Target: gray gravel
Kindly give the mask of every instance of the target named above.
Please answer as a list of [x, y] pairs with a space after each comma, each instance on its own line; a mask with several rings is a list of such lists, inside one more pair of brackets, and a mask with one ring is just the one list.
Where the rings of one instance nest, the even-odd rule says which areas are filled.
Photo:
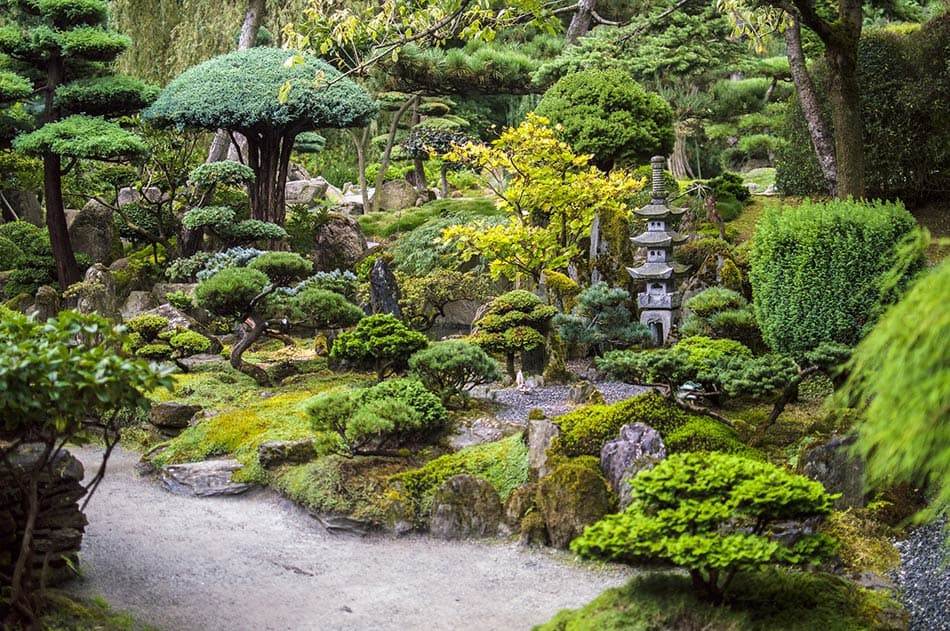
[[[493, 415], [499, 420], [525, 424], [530, 410], [539, 408], [550, 418], [568, 411], [573, 407], [568, 401], [570, 386], [564, 385], [550, 385], [522, 391], [516, 387], [492, 390], [491, 399], [500, 406]], [[613, 403], [630, 398], [648, 390], [646, 387], [619, 382], [606, 381], [593, 384], [604, 396], [606, 403]]]
[[946, 545], [946, 522], [936, 522], [914, 529], [906, 539], [895, 543], [901, 558], [901, 564], [894, 577], [899, 585], [902, 599], [910, 615], [910, 631], [950, 631], [950, 546]]
[[[443, 542], [420, 536], [398, 539], [380, 536], [361, 539], [327, 534], [305, 512], [265, 490], [234, 498], [191, 498], [172, 495], [160, 489], [153, 479], [140, 479], [133, 469], [138, 456], [120, 451], [113, 456], [107, 476], [88, 508], [89, 523], [81, 555], [85, 579], [72, 587], [79, 595], [103, 595], [112, 605], [162, 629], [241, 630], [299, 630], [526, 629], [551, 617], [560, 609], [581, 606], [607, 588], [623, 584], [631, 574], [624, 569], [583, 566], [560, 552], [523, 549], [512, 543]], [[87, 463], [95, 462], [95, 450], [77, 450], [77, 455]]]

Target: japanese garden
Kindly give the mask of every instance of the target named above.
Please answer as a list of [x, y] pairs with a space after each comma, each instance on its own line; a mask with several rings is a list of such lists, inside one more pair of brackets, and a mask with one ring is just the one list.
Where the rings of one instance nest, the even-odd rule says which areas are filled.
[[518, 630], [950, 630], [950, 8], [943, 0], [517, 0], [510, 4], [481, 0], [0, 0], [0, 628], [12, 630]]

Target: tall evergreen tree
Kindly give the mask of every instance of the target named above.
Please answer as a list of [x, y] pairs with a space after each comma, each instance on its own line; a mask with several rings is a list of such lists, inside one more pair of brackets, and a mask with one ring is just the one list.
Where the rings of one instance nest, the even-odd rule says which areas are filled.
[[[0, 91], [0, 99], [19, 100], [28, 106], [24, 111], [35, 113], [27, 123], [33, 130], [21, 134], [13, 140], [13, 148], [43, 159], [46, 216], [59, 282], [63, 289], [81, 277], [68, 234], [62, 187], [63, 176], [80, 160], [118, 161], [131, 159], [143, 153], [145, 148], [139, 137], [105, 118], [134, 113], [154, 99], [158, 91], [137, 80], [113, 74], [110, 63], [130, 45], [130, 39], [108, 27], [108, 3], [104, 0], [18, 0], [0, 4], [0, 52], [6, 56], [7, 82], [16, 89]], [[28, 92], [23, 89], [25, 80], [32, 86]]]

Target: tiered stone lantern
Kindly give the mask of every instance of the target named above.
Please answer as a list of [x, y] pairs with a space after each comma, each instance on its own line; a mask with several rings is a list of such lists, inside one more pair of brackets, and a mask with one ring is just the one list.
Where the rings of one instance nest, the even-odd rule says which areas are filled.
[[682, 275], [689, 267], [673, 261], [673, 247], [686, 241], [688, 237], [672, 230], [670, 224], [672, 219], [682, 215], [687, 208], [671, 208], [667, 203], [663, 177], [664, 157], [656, 156], [651, 159], [652, 175], [652, 198], [649, 204], [634, 212], [647, 220], [647, 230], [631, 239], [634, 245], [645, 249], [647, 256], [645, 263], [635, 268], [626, 268], [635, 280], [645, 282], [644, 292], [638, 293], [638, 306], [640, 310], [640, 322], [649, 327], [656, 345], [661, 345], [666, 342], [680, 306], [681, 296], [675, 289], [677, 277]]

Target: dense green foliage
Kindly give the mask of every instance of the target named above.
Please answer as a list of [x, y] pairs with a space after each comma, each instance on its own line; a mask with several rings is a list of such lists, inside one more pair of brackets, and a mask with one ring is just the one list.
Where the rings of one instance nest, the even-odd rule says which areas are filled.
[[339, 293], [315, 287], [307, 287], [300, 291], [291, 301], [292, 320], [307, 323], [319, 329], [336, 328], [343, 328], [356, 324], [364, 315], [362, 310]]
[[593, 154], [595, 163], [602, 169], [608, 170], [614, 166], [634, 166], [647, 162], [654, 155], [667, 153], [673, 146], [672, 112], [668, 104], [657, 94], [648, 92], [624, 72], [613, 70], [603, 71], [595, 70], [564, 76], [547, 91], [536, 109], [537, 114], [546, 117], [554, 124], [562, 127], [563, 136], [579, 154]]
[[312, 263], [298, 254], [290, 252], [276, 252], [267, 252], [255, 258], [247, 265], [247, 269], [260, 271], [265, 274], [272, 283], [279, 286], [287, 285], [304, 278], [311, 272], [313, 267]]
[[595, 360], [597, 367], [616, 378], [635, 383], [662, 383], [674, 388], [688, 381], [708, 381], [710, 373], [717, 371], [720, 364], [729, 360], [743, 361], [751, 358], [752, 352], [738, 341], [727, 339], [714, 339], [702, 336], [684, 338], [671, 347], [637, 351], [612, 351]]
[[792, 543], [771, 538], [769, 526], [780, 521], [826, 516], [832, 509], [832, 497], [825, 492], [821, 484], [787, 472], [771, 464], [725, 454], [674, 454], [651, 469], [639, 473], [631, 482], [633, 503], [621, 513], [609, 516], [588, 529], [571, 546], [580, 555], [630, 563], [670, 564], [688, 569], [700, 596], [719, 602], [736, 572], [776, 565], [801, 566], [819, 563], [834, 550], [833, 541], [823, 534], [805, 534]]
[[589, 345], [599, 352], [619, 348], [624, 348], [646, 341], [651, 337], [647, 327], [633, 320], [629, 306], [630, 293], [621, 288], [611, 288], [604, 282], [599, 282], [581, 291], [576, 298], [577, 303], [570, 314], [558, 314], [552, 321], [563, 340], [568, 343]]
[[536, 295], [524, 290], [515, 290], [494, 298], [480, 319], [476, 321], [472, 342], [491, 352], [505, 354], [509, 377], [514, 379], [514, 359], [516, 354], [543, 349], [550, 320], [557, 312], [554, 307], [544, 304]]
[[900, 240], [916, 230], [914, 218], [898, 203], [839, 201], [816, 203], [807, 201], [799, 206], [766, 213], [760, 221], [754, 238], [749, 276], [753, 289], [755, 311], [765, 342], [774, 350], [798, 356], [825, 341], [854, 344], [878, 313], [881, 296], [880, 284], [882, 276], [895, 262], [895, 250]]
[[237, 268], [229, 268], [218, 272], [206, 280], [201, 282], [196, 289], [195, 294], [198, 305], [214, 313], [222, 316], [239, 317], [246, 314], [252, 300], [262, 292], [268, 283], [268, 278], [263, 272]]
[[434, 344], [414, 354], [409, 361], [409, 366], [413, 372], [427, 388], [438, 395], [445, 405], [464, 402], [469, 392], [474, 386], [493, 382], [501, 378], [501, 373], [497, 363], [478, 346], [464, 341], [450, 340]]
[[378, 377], [381, 381], [389, 371], [403, 367], [412, 354], [428, 345], [428, 341], [424, 335], [408, 328], [400, 320], [389, 314], [376, 314], [362, 318], [354, 330], [341, 333], [334, 342], [330, 357], [335, 360], [346, 360], [361, 365], [371, 367], [376, 371]]
[[933, 513], [937, 514], [950, 505], [950, 426], [947, 419], [950, 406], [950, 367], [947, 363], [947, 340], [950, 335], [950, 311], [946, 307], [950, 298], [950, 263], [945, 261], [918, 280], [898, 303], [889, 309], [856, 349], [848, 366], [851, 376], [840, 395], [841, 401], [856, 406], [863, 415], [857, 426], [859, 449], [868, 460], [868, 471], [875, 482], [889, 483], [895, 479], [930, 485], [934, 491]]
[[331, 452], [350, 454], [389, 453], [411, 444], [416, 444], [435, 435], [445, 427], [447, 413], [437, 397], [420, 382], [412, 379], [392, 379], [363, 390], [331, 392], [317, 396], [306, 407], [313, 429], [321, 435], [322, 449]]

